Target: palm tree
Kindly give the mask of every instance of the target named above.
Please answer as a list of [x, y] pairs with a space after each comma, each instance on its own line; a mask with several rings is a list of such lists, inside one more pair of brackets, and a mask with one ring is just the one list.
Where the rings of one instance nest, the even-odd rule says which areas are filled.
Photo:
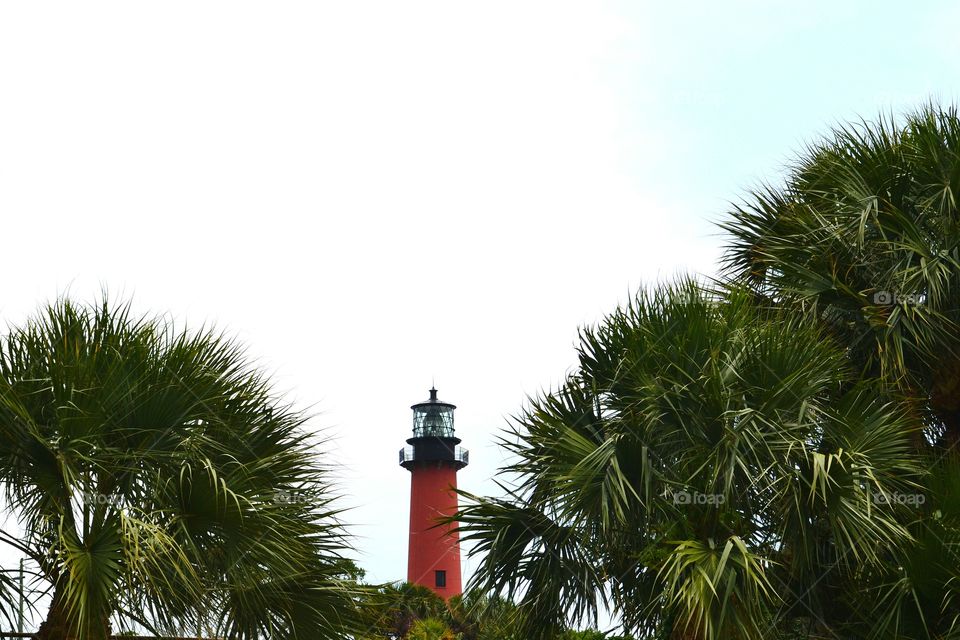
[[898, 120], [891, 117], [836, 128], [829, 137], [807, 148], [791, 168], [782, 188], [766, 187], [750, 195], [722, 225], [731, 238], [725, 260], [726, 275], [782, 303], [812, 308], [851, 352], [864, 374], [895, 380], [926, 415], [928, 439], [946, 450], [960, 442], [960, 137], [960, 120], [956, 107], [940, 108], [931, 104]]
[[369, 637], [390, 638], [397, 639], [406, 638], [411, 629], [417, 621], [430, 618], [444, 618], [447, 612], [447, 606], [443, 599], [430, 589], [424, 586], [405, 582], [404, 583], [384, 585], [365, 599], [365, 610], [368, 615], [367, 625]]
[[510, 601], [476, 592], [452, 597], [447, 602], [427, 587], [408, 583], [385, 585], [367, 598], [363, 608], [368, 614], [366, 638], [387, 638], [399, 640], [413, 637], [413, 631], [419, 621], [439, 621], [459, 640], [519, 640], [520, 636], [513, 633], [515, 606]]
[[343, 556], [347, 543], [326, 470], [304, 428], [305, 416], [279, 400], [236, 343], [213, 331], [188, 332], [162, 320], [132, 317], [129, 305], [82, 306], [63, 299], [0, 340], [0, 477], [8, 510], [20, 523], [22, 534], [0, 533], [0, 539], [32, 561], [39, 582], [46, 587], [51, 603], [37, 637], [43, 640], [74, 638], [102, 640], [114, 624], [170, 633], [208, 631], [231, 638], [346, 638], [354, 618], [349, 563]]
[[454, 518], [482, 561], [474, 578], [476, 587], [518, 599], [524, 638], [556, 638], [570, 619], [595, 622], [600, 607], [609, 606], [633, 635], [668, 639], [785, 638], [798, 627], [822, 637], [857, 637], [874, 621], [862, 619], [861, 593], [886, 581], [914, 542], [908, 527], [916, 517], [917, 505], [898, 497], [915, 495], [923, 472], [910, 438], [921, 425], [908, 406], [881, 385], [860, 381], [844, 349], [822, 327], [804, 315], [767, 307], [742, 288], [713, 293], [689, 279], [642, 294], [596, 326], [581, 331], [577, 368], [560, 388], [533, 399], [501, 441], [515, 459], [503, 471], [505, 499], [466, 495], [469, 502]]
[[421, 620], [416, 620], [406, 638], [409, 640], [457, 640], [457, 636], [451, 631], [443, 621], [435, 618], [428, 618]]
[[513, 602], [496, 596], [491, 596], [478, 591], [471, 591], [459, 596], [455, 596], [448, 601], [448, 624], [461, 640], [520, 640], [520, 636], [515, 633], [516, 607]]

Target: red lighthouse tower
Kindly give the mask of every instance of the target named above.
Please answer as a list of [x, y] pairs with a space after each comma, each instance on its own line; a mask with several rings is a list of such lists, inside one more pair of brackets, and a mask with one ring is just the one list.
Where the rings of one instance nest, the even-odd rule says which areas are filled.
[[406, 441], [410, 446], [399, 450], [400, 465], [411, 472], [411, 490], [407, 581], [428, 587], [445, 599], [460, 594], [462, 590], [459, 538], [451, 525], [436, 527], [438, 518], [452, 516], [458, 509], [456, 472], [469, 463], [469, 451], [457, 445], [462, 441], [454, 436], [454, 405], [437, 400], [437, 389], [432, 387], [428, 401], [413, 405], [413, 437]]

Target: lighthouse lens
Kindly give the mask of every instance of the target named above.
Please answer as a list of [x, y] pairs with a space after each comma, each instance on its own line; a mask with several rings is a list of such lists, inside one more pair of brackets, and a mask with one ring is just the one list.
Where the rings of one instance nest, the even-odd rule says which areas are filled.
[[453, 437], [454, 432], [453, 419], [453, 409], [442, 406], [431, 406], [414, 409], [414, 437]]

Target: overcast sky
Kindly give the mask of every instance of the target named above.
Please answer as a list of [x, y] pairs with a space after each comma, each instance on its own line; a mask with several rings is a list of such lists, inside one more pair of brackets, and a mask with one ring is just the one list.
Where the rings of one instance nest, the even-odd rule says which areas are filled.
[[456, 431], [471, 451], [471, 465], [459, 474], [461, 487], [480, 493], [496, 491], [490, 479], [501, 459], [493, 439], [529, 395], [555, 385], [573, 365], [577, 326], [596, 321], [639, 287], [683, 272], [712, 273], [723, 242], [713, 225], [747, 188], [776, 177], [793, 152], [838, 121], [912, 107], [931, 97], [951, 102], [960, 92], [960, 6], [950, 2], [578, 2], [248, 2], [4, 2], [0, 3], [0, 226], [3, 264], [0, 324], [19, 323], [41, 303], [63, 294], [91, 300], [105, 287], [143, 311], [166, 313], [195, 325], [212, 322], [238, 336], [291, 399], [317, 413], [311, 425], [333, 437], [328, 456], [338, 464], [361, 563], [373, 581], [405, 578], [408, 475], [396, 457], [411, 429], [410, 405], [425, 398], [434, 379], [442, 399], [457, 404]]

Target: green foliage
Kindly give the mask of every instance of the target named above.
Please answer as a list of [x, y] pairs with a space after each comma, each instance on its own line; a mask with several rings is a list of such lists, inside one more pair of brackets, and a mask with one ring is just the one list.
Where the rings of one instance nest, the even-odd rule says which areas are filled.
[[84, 307], [65, 300], [52, 305], [0, 341], [0, 480], [11, 510], [26, 532], [21, 539], [2, 532], [0, 538], [32, 560], [40, 581], [52, 590], [52, 603], [40, 637], [62, 637], [68, 633], [95, 640], [108, 634], [111, 619], [126, 628], [134, 623], [169, 634], [202, 630], [231, 638], [282, 637], [289, 638], [346, 637], [354, 622], [352, 564], [342, 557], [347, 543], [327, 474], [303, 428], [304, 416], [278, 400], [237, 344], [212, 331], [187, 332], [159, 319], [132, 317], [127, 306]]
[[722, 226], [731, 237], [724, 263], [725, 280], [710, 292], [689, 282], [655, 290], [582, 333], [578, 368], [561, 388], [534, 399], [503, 440], [517, 461], [503, 470], [514, 478], [502, 499], [474, 498], [459, 516], [465, 536], [486, 556], [476, 577], [479, 588], [518, 596], [524, 637], [556, 637], [565, 619], [594, 618], [600, 606], [611, 605], [631, 631], [655, 638], [960, 638], [960, 511], [960, 211], [960, 120], [956, 108], [930, 104], [909, 115], [840, 127], [793, 162], [783, 187], [765, 187], [747, 197]]
[[421, 620], [417, 620], [412, 626], [406, 637], [409, 640], [456, 640], [456, 637], [451, 629], [441, 620], [433, 618], [429, 618]]
[[426, 587], [409, 583], [386, 585], [366, 599], [363, 606], [367, 616], [366, 625], [369, 630], [366, 635], [370, 637], [398, 639], [407, 637], [414, 624], [419, 620], [434, 618], [444, 619], [447, 614], [447, 606], [443, 599]]
[[[515, 605], [498, 597], [490, 597], [477, 593], [469, 593], [463, 596], [455, 596], [446, 602], [427, 587], [406, 583], [384, 586], [373, 596], [365, 599], [369, 631], [364, 638], [387, 638], [396, 640], [414, 637], [414, 630], [419, 629], [418, 633], [426, 633], [428, 629], [439, 630], [438, 622], [458, 640], [522, 640], [515, 632]], [[418, 623], [430, 623], [417, 628]]]
[[850, 600], [836, 597], [844, 588], [855, 594], [865, 575], [882, 573], [891, 558], [912, 548], [916, 510], [902, 503], [880, 504], [872, 497], [916, 494], [923, 470], [910, 438], [921, 426], [907, 406], [879, 384], [860, 381], [844, 350], [811, 316], [761, 305], [749, 291], [734, 288], [711, 291], [687, 279], [645, 294], [580, 335], [579, 366], [559, 389], [534, 399], [501, 442], [516, 460], [502, 471], [516, 479], [503, 499], [467, 496], [470, 502], [458, 515], [465, 541], [476, 543], [474, 554], [483, 557], [475, 578], [478, 588], [518, 598], [521, 638], [558, 638], [569, 621], [595, 620], [601, 606], [610, 605], [622, 618], [625, 630], [641, 636], [708, 639], [776, 637], [793, 618], [814, 615], [814, 631], [844, 627], [856, 613]]
[[521, 640], [516, 633], [516, 607], [512, 602], [496, 596], [488, 596], [474, 590], [460, 597], [454, 597], [448, 602], [451, 628], [459, 633], [461, 640]]

